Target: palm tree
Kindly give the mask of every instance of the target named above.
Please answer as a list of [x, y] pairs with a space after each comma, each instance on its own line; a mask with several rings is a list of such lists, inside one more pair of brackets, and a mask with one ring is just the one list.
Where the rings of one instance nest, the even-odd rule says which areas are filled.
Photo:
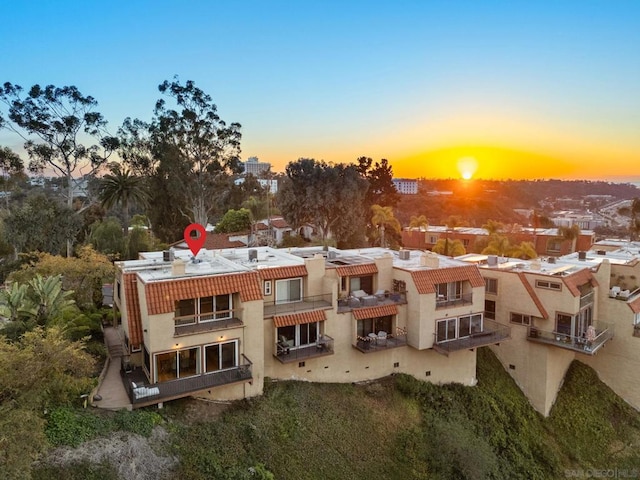
[[392, 232], [399, 234], [401, 230], [401, 226], [399, 222], [394, 216], [392, 207], [388, 206], [372, 205], [371, 208], [373, 215], [371, 220], [371, 224], [380, 230], [380, 246], [387, 247], [386, 243], [385, 232], [387, 228], [390, 228]]
[[411, 216], [410, 221], [409, 227], [412, 228], [420, 228], [425, 227], [425, 229], [428, 229], [428, 221], [425, 215], [421, 215], [419, 216]]
[[486, 230], [490, 236], [496, 234], [500, 233], [504, 228], [504, 224], [498, 221], [493, 220], [489, 219], [491, 220], [486, 221], [488, 222], [481, 227]]
[[569, 227], [562, 226], [558, 227], [558, 233], [562, 240], [570, 241], [571, 245], [570, 250], [572, 253], [575, 249], [575, 243], [579, 236], [581, 231], [578, 225], [576, 224]]
[[99, 197], [102, 204], [106, 209], [111, 208], [116, 205], [120, 205], [122, 209], [123, 221], [123, 227], [125, 234], [128, 234], [129, 222], [129, 208], [132, 201], [141, 205], [146, 205], [148, 198], [148, 193], [144, 187], [144, 178], [133, 175], [131, 171], [116, 163], [111, 163], [109, 167], [110, 173], [106, 175], [101, 179], [99, 189]]
[[519, 245], [511, 247], [508, 251], [508, 256], [515, 258], [526, 259], [530, 259], [537, 258], [537, 253], [532, 242], [523, 241]]
[[432, 250], [435, 253], [452, 257], [458, 256], [466, 254], [466, 250], [463, 244], [460, 240], [450, 240], [447, 238], [443, 239], [439, 239], [433, 247]]

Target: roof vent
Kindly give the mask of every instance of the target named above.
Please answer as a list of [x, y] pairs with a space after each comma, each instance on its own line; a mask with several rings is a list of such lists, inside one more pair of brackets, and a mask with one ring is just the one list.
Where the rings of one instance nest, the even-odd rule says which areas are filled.
[[488, 255], [487, 258], [487, 265], [493, 267], [498, 265], [498, 257], [495, 255]]
[[579, 251], [578, 254], [578, 259], [582, 261], [585, 261], [587, 257], [587, 256], [585, 251]]
[[253, 262], [254, 263], [258, 261], [258, 251], [255, 249], [249, 249], [248, 252], [248, 256], [249, 262]]
[[555, 264], [556, 262], [556, 258], [554, 257], [549, 257], [548, 259], [548, 263], [551, 264]]
[[606, 255], [606, 251], [604, 250], [597, 250], [597, 255], [602, 255], [602, 256]]
[[399, 254], [399, 259], [404, 260], [409, 260], [410, 258], [410, 251], [408, 250], [400, 250], [398, 254]]
[[327, 256], [328, 259], [335, 259], [336, 257], [336, 252], [331, 250], [332, 251], [328, 251]]

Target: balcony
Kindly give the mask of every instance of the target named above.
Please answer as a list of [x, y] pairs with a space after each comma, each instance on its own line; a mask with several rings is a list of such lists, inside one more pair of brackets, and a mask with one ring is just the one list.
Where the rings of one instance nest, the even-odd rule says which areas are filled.
[[589, 305], [593, 304], [594, 300], [594, 292], [592, 289], [591, 291], [585, 294], [580, 297], [580, 309]]
[[446, 355], [453, 352], [462, 350], [475, 348], [499, 343], [510, 338], [510, 328], [499, 323], [485, 318], [482, 324], [482, 330], [474, 333], [468, 336], [434, 343], [433, 347], [436, 352]]
[[238, 327], [244, 324], [239, 318], [234, 317], [235, 310], [227, 310], [214, 313], [174, 317], [174, 326], [175, 324], [174, 337], [219, 330]]
[[380, 306], [384, 305], [403, 304], [407, 304], [406, 296], [406, 292], [381, 292], [374, 295], [369, 295], [357, 297], [353, 296], [338, 301], [337, 313], [346, 313], [359, 308]]
[[436, 309], [450, 308], [459, 306], [468, 305], [472, 304], [472, 293], [458, 295], [451, 297], [447, 297], [440, 295], [436, 298]]
[[307, 359], [325, 356], [334, 354], [334, 339], [327, 335], [323, 334], [315, 344], [298, 347], [292, 347], [278, 343], [275, 346], [275, 357], [283, 364], [298, 362], [303, 361]]
[[381, 338], [377, 335], [372, 333], [365, 337], [359, 336], [356, 337], [356, 343], [352, 346], [361, 352], [367, 354], [405, 346], [407, 345], [407, 331], [403, 328], [398, 328], [395, 335], [387, 334], [386, 337]]
[[242, 354], [242, 363], [236, 367], [215, 372], [205, 373], [189, 377], [177, 379], [159, 383], [149, 384], [145, 373], [139, 368], [127, 373], [121, 369], [121, 374], [126, 391], [134, 408], [151, 405], [188, 396], [196, 392], [234, 383], [252, 381], [252, 362]]
[[301, 300], [289, 302], [264, 302], [264, 317], [271, 317], [275, 315], [279, 315], [296, 313], [304, 311], [320, 309], [330, 309], [332, 306], [332, 296], [330, 293], [321, 295], [303, 297]]
[[593, 324], [595, 331], [590, 339], [587, 335], [581, 336], [574, 336], [552, 331], [548, 331], [542, 330], [536, 327], [529, 327], [527, 340], [537, 343], [541, 343], [551, 345], [589, 355], [593, 355], [609, 340], [614, 336], [613, 325], [602, 322], [597, 322]]

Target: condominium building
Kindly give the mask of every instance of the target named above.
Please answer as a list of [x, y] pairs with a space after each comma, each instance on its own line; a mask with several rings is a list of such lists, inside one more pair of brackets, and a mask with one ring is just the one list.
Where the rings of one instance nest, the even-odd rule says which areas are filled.
[[512, 340], [491, 348], [536, 409], [544, 415], [549, 414], [570, 363], [574, 360], [578, 360], [594, 368], [602, 380], [619, 395], [634, 407], [640, 410], [640, 385], [636, 378], [640, 366], [640, 263], [640, 245], [624, 242], [596, 243], [593, 250], [575, 253], [560, 257], [526, 261], [471, 254], [459, 258], [478, 266], [485, 281], [485, 316], [512, 328]]
[[263, 247], [201, 251], [194, 260], [187, 251], [143, 253], [139, 260], [118, 262], [113, 303], [120, 313], [120, 330], [127, 355], [122, 378], [134, 407], [154, 404], [189, 395], [228, 400], [261, 395], [265, 377], [323, 382], [350, 382], [371, 380], [401, 372], [426, 381], [476, 384], [476, 347], [504, 342], [510, 338], [510, 327], [485, 318], [485, 285], [479, 266], [429, 253], [379, 249], [345, 250], [310, 248], [284, 250]]

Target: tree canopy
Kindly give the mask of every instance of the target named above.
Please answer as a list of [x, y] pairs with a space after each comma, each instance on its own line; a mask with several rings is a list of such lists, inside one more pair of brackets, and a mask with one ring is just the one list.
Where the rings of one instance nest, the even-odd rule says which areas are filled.
[[286, 177], [283, 181], [276, 199], [276, 204], [289, 224], [296, 228], [308, 223], [316, 226], [320, 232], [322, 242], [326, 242], [330, 235], [334, 237], [338, 243], [346, 241], [353, 231], [364, 230], [364, 220], [366, 216], [363, 209], [363, 202], [367, 189], [367, 184], [354, 164], [329, 164], [323, 161], [302, 158], [295, 162], [290, 162], [286, 168]]

